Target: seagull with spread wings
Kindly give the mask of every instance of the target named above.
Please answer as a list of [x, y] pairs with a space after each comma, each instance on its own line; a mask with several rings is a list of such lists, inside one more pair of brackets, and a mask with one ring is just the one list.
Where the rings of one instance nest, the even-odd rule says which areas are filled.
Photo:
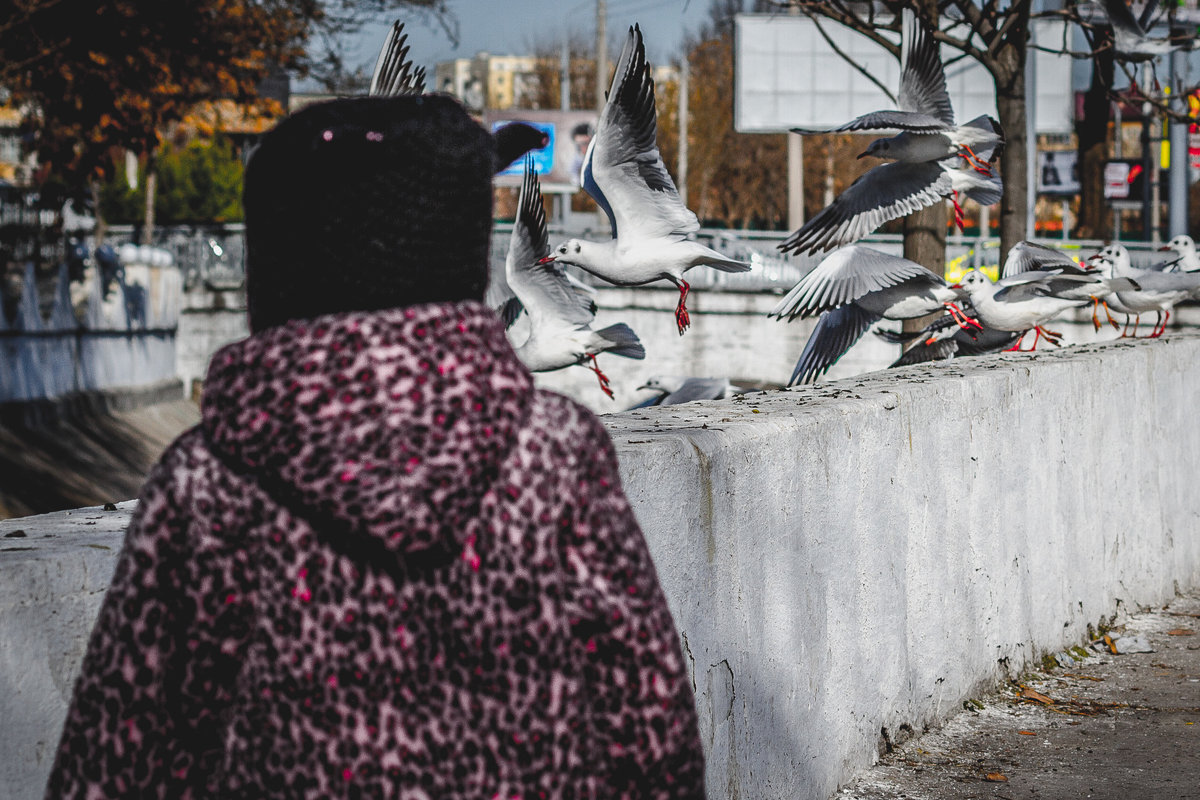
[[639, 360], [645, 357], [644, 348], [635, 333], [624, 323], [615, 324], [598, 331], [592, 330], [596, 307], [591, 295], [570, 281], [559, 265], [545, 259], [549, 251], [545, 212], [539, 182], [528, 156], [518, 203], [518, 214], [513, 229], [505, 269], [508, 284], [530, 319], [529, 336], [515, 350], [518, 357], [533, 372], [553, 371], [574, 365], [587, 365], [596, 375], [602, 391], [610, 397], [614, 396], [607, 377], [599, 368], [595, 356], [604, 352]]
[[676, 309], [676, 323], [681, 336], [691, 323], [685, 304], [691, 285], [682, 278], [685, 271], [703, 265], [727, 272], [747, 272], [751, 265], [728, 258], [689, 237], [700, 229], [696, 216], [684, 205], [663, 162], [656, 141], [657, 125], [653, 83], [639, 27], [631, 27], [616, 68], [607, 100], [581, 169], [581, 184], [605, 212], [611, 225], [612, 239], [601, 243], [569, 238], [543, 260], [574, 265], [618, 286], [640, 285], [663, 279], [673, 282], [681, 293]]
[[801, 354], [788, 385], [811, 382], [825, 372], [850, 349], [873, 324], [881, 319], [903, 320], [919, 318], [944, 308], [962, 326], [978, 325], [965, 317], [954, 303], [965, 295], [962, 290], [949, 287], [943, 278], [914, 262], [860, 245], [853, 245], [838, 250], [825, 259], [787, 294], [768, 316], [782, 320], [821, 315]]
[[397, 19], [392, 25], [387, 38], [377, 58], [368, 92], [369, 96], [394, 96], [414, 94], [423, 94], [425, 90], [425, 68], [414, 68], [412, 61], [408, 58], [409, 48], [403, 23]]
[[[982, 115], [961, 126], [957, 124], [946, 86], [946, 80], [938, 43], [911, 8], [905, 7], [902, 11], [901, 79], [897, 110], [871, 111], [829, 132], [851, 132], [896, 129], [901, 131], [898, 135], [873, 141], [859, 157], [873, 156], [878, 158], [911, 162], [939, 161], [959, 155], [973, 168], [987, 175], [992, 173], [990, 160], [1003, 142], [1002, 130], [996, 120], [987, 115]], [[817, 132], [798, 128], [794, 132], [805, 134]]]

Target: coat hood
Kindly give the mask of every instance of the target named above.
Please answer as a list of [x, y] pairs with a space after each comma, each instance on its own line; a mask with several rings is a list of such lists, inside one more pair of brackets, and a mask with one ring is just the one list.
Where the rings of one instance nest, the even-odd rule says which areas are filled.
[[398, 554], [462, 548], [468, 521], [491, 486], [527, 415], [534, 382], [507, 342], [501, 321], [482, 304], [472, 301], [455, 304], [431, 304], [366, 313], [347, 313], [288, 322], [221, 349], [211, 361], [202, 396], [202, 428], [211, 448], [228, 466], [258, 482], [273, 498], [329, 535], [366, 534]]

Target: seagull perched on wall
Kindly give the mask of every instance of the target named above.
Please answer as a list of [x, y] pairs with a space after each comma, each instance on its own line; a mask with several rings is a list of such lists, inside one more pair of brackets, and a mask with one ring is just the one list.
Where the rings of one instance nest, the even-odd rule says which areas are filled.
[[979, 325], [965, 318], [954, 303], [966, 294], [963, 290], [949, 287], [943, 278], [914, 262], [860, 245], [852, 245], [838, 250], [826, 258], [797, 284], [776, 306], [768, 316], [787, 321], [822, 314], [808, 340], [789, 381], [789, 386], [812, 381], [825, 372], [879, 319], [901, 320], [919, 318], [944, 308], [963, 326]]
[[[1086, 300], [1092, 303], [1092, 321], [1096, 331], [1101, 327], [1096, 308], [1102, 303], [1108, 311], [1106, 299], [1116, 292], [1140, 289], [1139, 284], [1130, 278], [1106, 276], [1093, 269], [1081, 268], [1078, 263], [1061, 251], [1027, 241], [1020, 241], [1009, 251], [1001, 273], [1002, 281], [1024, 273], [1039, 272], [1075, 276], [1071, 282], [1061, 282], [1054, 294], [1059, 298], [1073, 300]], [[1109, 316], [1109, 320], [1115, 329], [1118, 324]]]
[[1095, 275], [1067, 274], [1061, 271], [1028, 271], [1009, 276], [996, 283], [979, 270], [971, 270], [965, 274], [960, 284], [970, 296], [976, 318], [984, 327], [1000, 331], [1017, 332], [1021, 334], [1010, 349], [1019, 351], [1025, 334], [1031, 329], [1035, 330], [1035, 339], [1031, 350], [1035, 349], [1040, 338], [1044, 337], [1057, 345], [1059, 334], [1042, 328], [1042, 325], [1070, 308], [1088, 305], [1089, 299], [1069, 296], [1082, 285], [1094, 284]]
[[681, 336], [691, 323], [685, 304], [691, 285], [682, 278], [685, 271], [698, 266], [709, 266], [725, 272], [745, 272], [751, 265], [730, 259], [688, 237], [700, 229], [696, 216], [684, 205], [664, 165], [656, 143], [656, 114], [653, 83], [639, 27], [631, 27], [616, 67], [607, 100], [581, 170], [581, 184], [608, 216], [613, 238], [602, 243], [571, 239], [561, 244], [544, 260], [574, 265], [618, 286], [640, 285], [663, 279], [673, 282], [681, 292], [676, 310], [676, 323]]
[[639, 390], [651, 390], [657, 392], [658, 396], [637, 406], [644, 407], [658, 405], [673, 405], [701, 400], [712, 400], [727, 399], [735, 395], [743, 393], [747, 390], [735, 386], [726, 378], [706, 378], [672, 375], [659, 375], [648, 378], [644, 384], [638, 387]]
[[552, 371], [575, 365], [587, 365], [596, 375], [602, 391], [613, 399], [608, 377], [599, 368], [596, 355], [606, 352], [638, 360], [645, 358], [645, 351], [636, 334], [623, 322], [595, 331], [590, 328], [597, 309], [589, 292], [580, 289], [569, 280], [559, 265], [544, 259], [549, 250], [545, 213], [539, 182], [531, 160], [527, 155], [518, 207], [505, 269], [508, 284], [530, 319], [530, 335], [514, 352], [534, 372]]
[[[869, 156], [905, 162], [940, 161], [953, 156], [962, 156], [973, 169], [991, 175], [990, 159], [1004, 141], [1000, 124], [988, 115], [982, 115], [961, 126], [957, 125], [946, 86], [945, 74], [938, 43], [911, 8], [905, 6], [902, 10], [901, 76], [898, 109], [869, 112], [829, 132], [843, 132], [900, 129], [898, 136], [874, 140], [858, 158]], [[817, 131], [796, 128], [793, 132], [805, 134]]]
[[408, 58], [409, 48], [403, 23], [398, 20], [393, 22], [387, 38], [377, 58], [368, 92], [369, 96], [396, 96], [414, 94], [423, 94], [425, 90], [425, 68], [414, 68], [412, 61]]
[[1197, 254], [1195, 241], [1188, 234], [1180, 234], [1168, 241], [1160, 250], [1164, 252], [1169, 251], [1175, 253], [1177, 257], [1165, 264], [1164, 268], [1169, 267], [1180, 271], [1189, 272], [1200, 271], [1200, 255]]
[[1120, 290], [1108, 301], [1112, 308], [1135, 318], [1132, 334], [1135, 338], [1141, 314], [1153, 311], [1157, 314], [1156, 324], [1149, 338], [1157, 338], [1164, 333], [1174, 305], [1190, 296], [1200, 295], [1200, 273], [1170, 272], [1133, 268], [1127, 248], [1117, 242], [1106, 247], [1090, 259], [1103, 274], [1113, 277], [1123, 277], [1134, 281], [1138, 288], [1130, 290]]

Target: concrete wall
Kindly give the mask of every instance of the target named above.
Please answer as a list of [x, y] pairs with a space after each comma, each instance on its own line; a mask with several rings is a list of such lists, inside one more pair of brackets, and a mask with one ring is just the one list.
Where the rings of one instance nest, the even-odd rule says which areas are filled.
[[[1160, 603], [1179, 587], [1200, 585], [1200, 492], [1196, 491], [1200, 430], [1191, 423], [1191, 405], [1200, 394], [1200, 335], [1176, 335], [1166, 339], [1074, 347], [1044, 354], [995, 356], [855, 378], [791, 392], [753, 393], [731, 401], [641, 410], [605, 417], [620, 457], [626, 490], [646, 532], [692, 668], [709, 763], [709, 787], [712, 798], [823, 798], [875, 759], [885, 729], [892, 740], [948, 715], [979, 689], [1084, 636], [1088, 626], [1132, 606]], [[79, 511], [73, 516], [0, 522], [0, 660], [8, 686], [0, 687], [0, 718], [17, 722], [0, 728], [0, 796], [36, 797], [82, 649], [120, 541], [121, 512]], [[63, 522], [95, 525], [67, 531]], [[18, 527], [27, 537], [5, 538]]]

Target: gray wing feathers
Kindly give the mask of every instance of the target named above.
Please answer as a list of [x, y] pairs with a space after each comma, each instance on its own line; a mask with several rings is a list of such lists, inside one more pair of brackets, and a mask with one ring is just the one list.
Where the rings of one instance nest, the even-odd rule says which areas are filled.
[[910, 7], [905, 7], [902, 11], [901, 89], [899, 99], [900, 110], [926, 114], [937, 118], [947, 127], [954, 127], [954, 115], [946, 87], [945, 76], [938, 43]]
[[808, 340], [789, 381], [788, 386], [811, 382], [824, 373], [861, 338], [865, 331], [880, 318], [852, 303], [822, 314]]
[[854, 241], [869, 234], [884, 223], [934, 204], [952, 191], [951, 180], [939, 162], [891, 162], [874, 168], [859, 178], [844, 192], [777, 248], [785, 252], [814, 253]]
[[590, 294], [572, 285], [560, 266], [553, 262], [538, 264], [539, 260], [549, 254], [548, 233], [539, 182], [531, 161], [527, 156], [521, 192], [518, 201], [518, 215], [513, 229], [510, 248], [506, 263], [506, 276], [510, 287], [531, 317], [562, 319], [572, 324], [581, 326], [591, 324], [596, 308]]
[[921, 265], [904, 258], [893, 256], [859, 245], [853, 245], [837, 251], [825, 259], [790, 291], [768, 316], [790, 320], [811, 316], [854, 301], [869, 293], [893, 286], [917, 277], [925, 277], [936, 282], [944, 282]]
[[377, 58], [372, 77], [368, 94], [372, 96], [397, 96], [424, 93], [425, 68], [414, 68], [408, 57], [409, 49], [403, 23], [397, 20], [393, 23], [386, 41]]
[[1076, 262], [1068, 256], [1056, 249], [1040, 245], [1027, 241], [1022, 241], [1014, 245], [1006, 259], [1001, 278], [1005, 280], [1022, 273], [1064, 267], [1078, 269]]

